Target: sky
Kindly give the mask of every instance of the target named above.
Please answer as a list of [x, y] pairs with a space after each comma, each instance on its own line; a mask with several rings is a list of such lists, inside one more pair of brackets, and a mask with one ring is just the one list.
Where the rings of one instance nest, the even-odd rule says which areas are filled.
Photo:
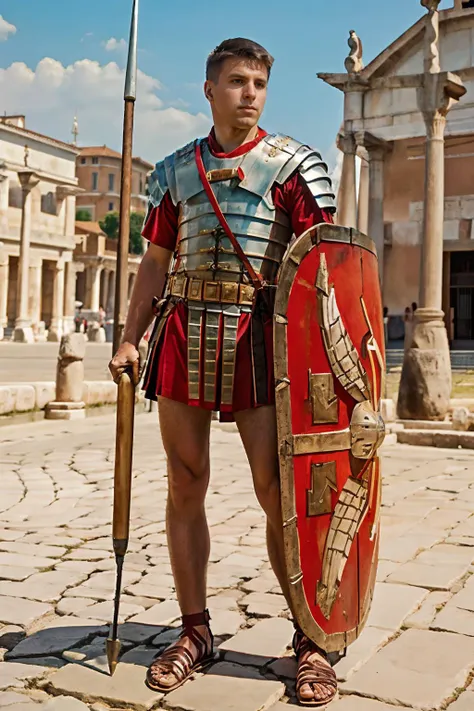
[[[317, 72], [343, 72], [350, 28], [355, 30], [363, 42], [365, 65], [425, 13], [418, 0], [307, 0], [260, 2], [253, 0], [140, 0], [139, 35], [139, 72], [134, 153], [154, 163], [198, 135], [206, 135], [211, 125], [209, 108], [202, 91], [206, 55], [226, 37], [245, 36], [261, 43], [275, 57], [266, 109], [261, 124], [265, 129], [290, 135], [321, 150], [330, 165], [336, 162], [335, 138], [342, 119], [342, 93], [318, 79]], [[79, 145], [104, 145], [120, 150], [124, 73], [132, 0], [0, 0], [0, 112], [25, 114], [28, 128], [70, 142], [73, 117], [77, 115], [79, 126]], [[443, 0], [440, 9], [452, 6], [453, 0]]]

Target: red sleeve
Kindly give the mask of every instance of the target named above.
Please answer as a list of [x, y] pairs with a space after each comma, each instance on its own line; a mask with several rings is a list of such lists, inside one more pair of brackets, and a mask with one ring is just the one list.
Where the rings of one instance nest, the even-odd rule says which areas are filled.
[[178, 207], [173, 204], [169, 191], [167, 191], [158, 207], [150, 207], [141, 235], [154, 244], [163, 248], [174, 252], [176, 247], [178, 231]]
[[324, 210], [320, 208], [304, 180], [299, 173], [297, 173], [286, 181], [283, 186], [275, 186], [273, 197], [275, 206], [290, 216], [294, 234], [297, 238], [308, 229], [321, 222], [333, 223], [333, 218], [331, 212]]

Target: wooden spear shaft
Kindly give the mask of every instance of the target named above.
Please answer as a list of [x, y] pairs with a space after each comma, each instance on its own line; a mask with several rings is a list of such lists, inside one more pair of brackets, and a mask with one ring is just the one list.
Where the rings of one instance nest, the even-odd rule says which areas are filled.
[[132, 186], [132, 159], [134, 114], [136, 95], [138, 19], [139, 0], [134, 0], [133, 5], [128, 58], [124, 96], [124, 112], [121, 181], [120, 216], [117, 255], [117, 266], [115, 292], [113, 354], [117, 351], [121, 341], [126, 319], [128, 302], [128, 262], [130, 231], [130, 217]]
[[[113, 621], [110, 635], [106, 642], [106, 649], [110, 673], [113, 674], [117, 665], [120, 651], [120, 643], [118, 637], [118, 625], [123, 566], [128, 544], [130, 516], [135, 388], [138, 373], [133, 372], [133, 367], [130, 373], [126, 372], [121, 375], [118, 384], [113, 516], [113, 544], [116, 562], [116, 580]], [[129, 229], [132, 174], [132, 153], [134, 110], [136, 93], [137, 57], [138, 0], [134, 0], [133, 5], [129, 50], [124, 97], [125, 104], [124, 111], [119, 242], [117, 253], [117, 271], [114, 316], [114, 354], [120, 343], [125, 323], [127, 307]]]

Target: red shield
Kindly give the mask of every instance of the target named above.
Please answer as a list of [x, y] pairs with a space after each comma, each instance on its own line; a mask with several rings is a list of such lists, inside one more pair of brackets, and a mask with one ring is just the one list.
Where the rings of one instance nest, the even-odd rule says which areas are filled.
[[385, 370], [383, 323], [377, 259], [373, 242], [358, 231], [322, 223], [307, 231], [289, 249], [281, 266], [276, 296], [274, 333], [276, 392], [282, 506], [286, 562], [294, 614], [304, 633], [328, 652], [343, 650], [359, 636], [369, 612], [375, 581], [378, 551], [381, 483], [377, 450], [384, 438], [384, 425], [379, 413]]

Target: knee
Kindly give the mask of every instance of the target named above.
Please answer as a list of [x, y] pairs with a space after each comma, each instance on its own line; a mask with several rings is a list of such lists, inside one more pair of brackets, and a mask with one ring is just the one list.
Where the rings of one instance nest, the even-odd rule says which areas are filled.
[[168, 481], [169, 503], [177, 510], [182, 511], [185, 509], [190, 511], [194, 509], [199, 510], [203, 507], [209, 479], [209, 463], [207, 457], [200, 462], [197, 458], [192, 464], [175, 457], [168, 458]]
[[261, 479], [257, 478], [255, 484], [255, 492], [259, 503], [269, 519], [273, 519], [280, 516], [281, 509], [280, 498], [280, 485], [278, 472], [277, 472], [271, 477], [265, 477]]

